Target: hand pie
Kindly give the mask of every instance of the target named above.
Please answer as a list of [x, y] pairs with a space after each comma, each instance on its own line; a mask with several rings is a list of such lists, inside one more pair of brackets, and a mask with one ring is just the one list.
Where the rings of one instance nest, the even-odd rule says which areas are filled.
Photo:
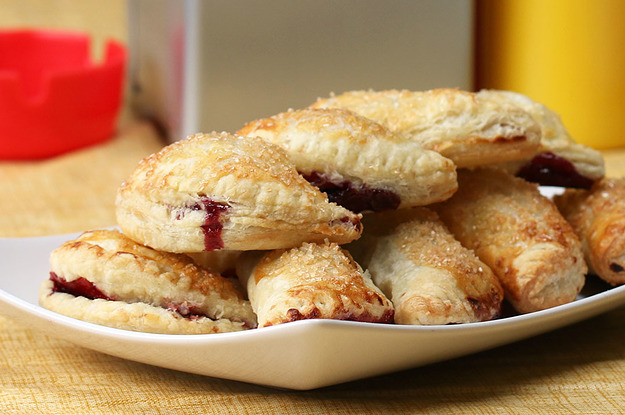
[[43, 307], [67, 316], [104, 326], [135, 331], [171, 334], [196, 334], [238, 331], [256, 327], [256, 318], [248, 301], [244, 300], [243, 293], [235, 288], [231, 281], [217, 274], [197, 266], [185, 255], [159, 252], [136, 243], [117, 231], [101, 230], [84, 233], [75, 240], [66, 242], [51, 253], [50, 260], [51, 269], [50, 276], [41, 286], [39, 301]]
[[375, 284], [391, 299], [395, 308], [395, 324], [429, 325], [466, 323], [490, 320], [500, 315], [504, 296], [503, 290], [498, 280], [489, 267], [477, 258], [472, 251], [462, 246], [453, 236], [434, 212], [427, 208], [416, 208], [393, 213], [372, 214], [364, 217], [365, 234], [356, 244], [366, 241], [372, 248], [363, 266], [367, 267]]
[[444, 200], [451, 196], [457, 187], [454, 163], [433, 151], [426, 150], [418, 143], [400, 138], [378, 123], [345, 110], [335, 109], [304, 109], [296, 111], [292, 110], [275, 116], [250, 122], [239, 131], [241, 135], [258, 136], [284, 148], [299, 171], [305, 178], [328, 194], [329, 199], [355, 212], [388, 210], [429, 204]]
[[244, 250], [289, 248], [307, 241], [315, 242], [327, 239], [340, 244], [349, 242], [359, 237], [361, 231], [360, 216], [346, 209], [328, 201], [327, 197], [298, 174], [282, 149], [258, 138], [234, 136], [226, 133], [195, 134], [171, 145], [143, 160], [136, 170], [117, 192], [116, 209], [118, 223], [125, 234], [140, 243], [162, 251], [188, 253], [218, 250]]
[[251, 304], [258, 317], [259, 327], [263, 327], [305, 319], [333, 319], [385, 323], [391, 323], [393, 319], [393, 307], [391, 303], [373, 283], [368, 273], [364, 272], [348, 253], [335, 244], [326, 243], [320, 244], [305, 243], [299, 247], [288, 250], [273, 251], [263, 254], [243, 254], [236, 271], [246, 287]]
[[536, 185], [515, 177], [501, 169], [481, 168], [474, 171], [458, 171], [459, 188], [457, 193], [448, 200], [434, 207], [443, 221], [458, 240], [466, 247], [475, 251], [478, 257], [491, 268], [502, 284], [506, 297], [519, 313], [524, 313], [544, 309], [573, 301], [583, 286], [587, 269], [581, 250], [581, 244], [571, 227], [558, 211], [552, 201], [541, 195]]
[[585, 257], [591, 271], [610, 284], [615, 285], [625, 283], [625, 178], [615, 179], [605, 178], [595, 184], [590, 191], [583, 190], [569, 189], [563, 194], [554, 198], [558, 207], [578, 235], [581, 241]]
[[540, 140], [540, 128], [530, 115], [516, 106], [478, 94], [454, 89], [437, 89], [423, 92], [415, 92], [404, 90], [366, 91], [351, 91], [325, 99], [320, 99], [312, 106], [318, 108], [344, 108], [381, 123], [393, 132], [403, 138], [418, 142], [427, 149], [433, 150], [454, 161], [457, 167], [472, 167], [528, 157], [536, 153]]
[[576, 143], [562, 123], [558, 114], [539, 103], [534, 102], [530, 98], [516, 92], [493, 90], [482, 90], [479, 94], [503, 101], [507, 101], [530, 113], [539, 124], [541, 128], [541, 142], [540, 146], [535, 154], [527, 158], [503, 164], [505, 168], [514, 174], [529, 181], [545, 185], [578, 188], [590, 188], [594, 182], [602, 178], [605, 173], [604, 161], [600, 152], [586, 146]]

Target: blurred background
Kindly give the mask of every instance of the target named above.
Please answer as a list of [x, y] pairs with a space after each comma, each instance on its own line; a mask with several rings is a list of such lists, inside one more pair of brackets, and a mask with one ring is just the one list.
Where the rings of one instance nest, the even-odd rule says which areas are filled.
[[475, 58], [476, 78], [475, 87], [482, 87], [513, 90], [523, 93], [557, 111], [571, 134], [578, 141], [599, 149], [625, 146], [625, 0], [478, 0], [476, 16], [476, 41]]
[[94, 58], [101, 56], [104, 40], [112, 37], [125, 43], [130, 51], [124, 108], [120, 120], [137, 115], [152, 118], [172, 141], [195, 131], [236, 130], [249, 120], [308, 105], [318, 97], [353, 89], [403, 88], [417, 90], [449, 86], [470, 90], [485, 88], [507, 89], [521, 92], [559, 112], [574, 138], [598, 149], [625, 145], [622, 131], [625, 126], [625, 76], [625, 49], [621, 46], [625, 38], [625, 2], [621, 0], [305, 0], [275, 0], [258, 2], [253, 0], [81, 0], [0, 0], [0, 28], [33, 27], [85, 31], [93, 36]]

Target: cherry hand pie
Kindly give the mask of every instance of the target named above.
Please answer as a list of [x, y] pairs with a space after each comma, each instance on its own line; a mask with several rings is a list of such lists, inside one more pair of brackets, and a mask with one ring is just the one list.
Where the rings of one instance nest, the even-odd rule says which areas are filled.
[[425, 205], [444, 200], [451, 196], [457, 187], [455, 167], [452, 161], [433, 151], [424, 149], [419, 143], [400, 137], [374, 121], [346, 110], [336, 109], [310, 109], [292, 110], [271, 117], [250, 122], [239, 131], [241, 135], [258, 136], [284, 148], [300, 173], [312, 183], [328, 194], [329, 199], [355, 212], [388, 210]]
[[43, 307], [64, 315], [89, 322], [115, 328], [144, 332], [174, 334], [196, 334], [238, 331], [256, 327], [256, 318], [249, 302], [245, 300], [242, 292], [231, 280], [197, 266], [185, 255], [159, 252], [136, 243], [119, 232], [110, 230], [84, 232], [77, 240], [66, 242], [51, 253], [50, 260], [51, 269], [50, 276], [41, 286], [39, 301]]
[[337, 245], [325, 242], [320, 244], [304, 243], [299, 247], [288, 250], [278, 250], [265, 253], [245, 253], [238, 265], [237, 273], [247, 291], [252, 306], [258, 317], [258, 327], [263, 327], [305, 319], [333, 319], [383, 323], [393, 323], [393, 305], [373, 283], [368, 273], [364, 272], [345, 250]]
[[571, 227], [561, 215], [552, 201], [541, 195], [536, 184], [530, 183], [501, 169], [491, 168], [458, 171], [459, 189], [449, 200], [434, 206], [441, 218], [456, 238], [466, 247], [475, 251], [478, 257], [490, 267], [500, 280], [508, 300], [518, 312], [523, 313], [541, 310], [573, 301], [584, 284], [587, 267], [584, 261], [581, 244]]
[[196, 134], [170, 145], [143, 160], [135, 171], [119, 189], [116, 202], [117, 221], [124, 233], [140, 243], [162, 251], [185, 253], [219, 250], [247, 250], [289, 248], [305, 242], [317, 242], [327, 240], [341, 244], [357, 239], [361, 232], [360, 215], [328, 201], [327, 196], [309, 183], [298, 173], [283, 149], [257, 138], [236, 136], [226, 133]]
[[[371, 214], [364, 217], [365, 232], [362, 238], [352, 244], [360, 247], [361, 263], [371, 274], [373, 281], [393, 302], [395, 309], [395, 324], [429, 325], [467, 323], [490, 320], [500, 316], [504, 294], [500, 283], [490, 268], [476, 257], [472, 251], [462, 246], [453, 236], [434, 212], [427, 208], [415, 208], [391, 213]], [[354, 246], [350, 244], [346, 247], [351, 250]]]
[[527, 157], [535, 154], [540, 142], [540, 127], [528, 113], [504, 100], [499, 100], [479, 94], [452, 89], [438, 89], [421, 92], [402, 90], [367, 91], [363, 90], [348, 92], [325, 99], [320, 99], [311, 107], [320, 108], [344, 108], [381, 123], [393, 132], [403, 138], [418, 142], [427, 149], [433, 150], [452, 160], [459, 168], [479, 166]]

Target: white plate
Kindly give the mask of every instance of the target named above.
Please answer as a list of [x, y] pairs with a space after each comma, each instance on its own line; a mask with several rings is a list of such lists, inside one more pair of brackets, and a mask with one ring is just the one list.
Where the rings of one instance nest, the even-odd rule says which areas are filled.
[[37, 306], [37, 294], [40, 283], [48, 277], [48, 258], [50, 251], [76, 235], [0, 240], [0, 310], [4, 315], [45, 334], [66, 340], [78, 345], [122, 358], [192, 373], [290, 389], [311, 389], [423, 365], [484, 350], [542, 333], [591, 317], [620, 305], [625, 301], [625, 286], [610, 289], [606, 286], [587, 287], [575, 302], [543, 311], [486, 322], [459, 325], [420, 327], [324, 320], [301, 321], [244, 332], [202, 335], [166, 335], [139, 333], [104, 327], [69, 318]]

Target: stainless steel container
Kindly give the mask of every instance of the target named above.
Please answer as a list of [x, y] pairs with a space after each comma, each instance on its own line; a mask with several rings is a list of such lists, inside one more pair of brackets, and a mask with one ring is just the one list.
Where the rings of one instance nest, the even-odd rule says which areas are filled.
[[470, 90], [472, 83], [473, 3], [469, 0], [129, 0], [129, 28], [131, 101], [139, 114], [153, 118], [162, 125], [172, 141], [198, 131], [237, 131], [246, 121], [309, 105], [318, 97], [354, 89], [378, 89], [401, 88], [421, 90], [439, 87], [457, 87]]

